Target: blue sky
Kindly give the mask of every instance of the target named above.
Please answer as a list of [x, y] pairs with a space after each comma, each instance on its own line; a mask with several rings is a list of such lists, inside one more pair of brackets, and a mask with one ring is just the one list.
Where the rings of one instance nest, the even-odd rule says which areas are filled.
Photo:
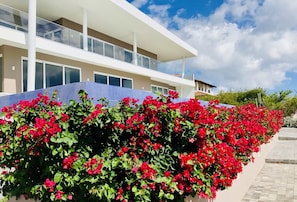
[[[261, 87], [271, 92], [283, 90], [288, 90], [297, 91], [297, 1], [291, 0], [180, 0], [127, 0], [139, 9], [170, 30], [198, 50], [198, 57], [187, 60], [186, 67], [187, 74], [194, 74], [197, 79], [204, 80], [217, 86], [217, 91], [224, 90], [240, 90]], [[180, 61], [167, 64], [163, 67], [173, 71], [180, 71]]]

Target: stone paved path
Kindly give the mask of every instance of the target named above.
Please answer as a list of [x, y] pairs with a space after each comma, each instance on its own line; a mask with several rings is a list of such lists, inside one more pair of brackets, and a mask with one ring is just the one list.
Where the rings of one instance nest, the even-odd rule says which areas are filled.
[[266, 162], [264, 166], [258, 175], [241, 202], [297, 202], [297, 128], [282, 128], [279, 134], [279, 140], [275, 146], [266, 158]]

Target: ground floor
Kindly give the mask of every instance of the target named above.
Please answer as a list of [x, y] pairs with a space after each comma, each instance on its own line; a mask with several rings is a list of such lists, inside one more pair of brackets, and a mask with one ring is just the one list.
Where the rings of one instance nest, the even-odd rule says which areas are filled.
[[[66, 59], [62, 57], [36, 52], [36, 63], [35, 86], [36, 89], [40, 89], [60, 85], [77, 82], [82, 82], [86, 81], [95, 82], [103, 84], [138, 90], [149, 91], [158, 91], [164, 94], [167, 94], [168, 90], [177, 90], [176, 87], [157, 81], [152, 80], [149, 75], [143, 76], [144, 75], [130, 73], [117, 70], [107, 67], [99, 66], [95, 64], [89, 63], [86, 61], [79, 61], [75, 59]], [[5, 93], [13, 94], [27, 91], [27, 79], [30, 79], [31, 75], [27, 75], [28, 64], [27, 51], [24, 47], [24, 49], [6, 45], [0, 46], [0, 92]]]

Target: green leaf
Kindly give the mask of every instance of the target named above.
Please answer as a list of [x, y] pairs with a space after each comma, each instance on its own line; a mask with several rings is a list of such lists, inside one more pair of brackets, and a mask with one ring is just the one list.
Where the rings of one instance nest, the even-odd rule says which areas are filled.
[[62, 174], [60, 173], [56, 173], [54, 176], [54, 182], [57, 183], [61, 182], [62, 176]]
[[138, 187], [134, 186], [132, 188], [132, 192], [136, 193], [138, 189], [136, 188]]

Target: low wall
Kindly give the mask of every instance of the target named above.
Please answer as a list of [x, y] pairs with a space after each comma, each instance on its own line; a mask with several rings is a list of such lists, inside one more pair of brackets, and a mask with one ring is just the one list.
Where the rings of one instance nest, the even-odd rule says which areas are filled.
[[264, 166], [266, 157], [278, 141], [278, 133], [277, 133], [268, 144], [262, 145], [259, 152], [254, 155], [255, 159], [255, 160], [252, 164], [252, 162], [247, 165], [243, 167], [243, 171], [239, 174], [237, 179], [234, 181], [232, 186], [228, 189], [217, 193], [217, 198], [212, 202], [225, 202], [229, 201], [236, 202], [241, 202], [241, 201], [251, 185], [263, 167]]
[[265, 163], [265, 160], [267, 156], [277, 142], [278, 140], [278, 132], [272, 139], [269, 144], [262, 145], [259, 152], [254, 155], [255, 159], [253, 163], [252, 162], [247, 165], [243, 167], [243, 169], [241, 173], [239, 173], [238, 177], [233, 183], [231, 187], [223, 191], [219, 191], [217, 194], [216, 199], [211, 200], [194, 198], [191, 197], [187, 198], [186, 202], [241, 202], [241, 201], [258, 174], [261, 170]]

